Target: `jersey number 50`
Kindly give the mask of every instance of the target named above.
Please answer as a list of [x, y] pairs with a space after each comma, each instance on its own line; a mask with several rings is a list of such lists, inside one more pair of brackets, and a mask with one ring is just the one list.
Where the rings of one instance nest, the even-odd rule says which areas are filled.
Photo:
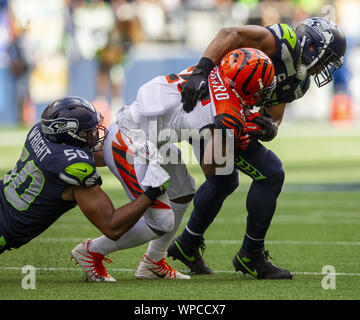
[[[17, 164], [14, 168], [10, 174], [4, 177], [4, 186], [5, 184], [4, 192], [6, 199], [15, 209], [19, 211], [23, 211], [27, 209], [30, 205], [40, 193], [44, 185], [45, 179], [41, 170], [35, 165], [33, 160], [25, 162], [26, 158], [22, 156], [21, 160], [24, 165], [21, 170], [18, 172]], [[24, 148], [22, 155], [28, 154], [27, 150]]]

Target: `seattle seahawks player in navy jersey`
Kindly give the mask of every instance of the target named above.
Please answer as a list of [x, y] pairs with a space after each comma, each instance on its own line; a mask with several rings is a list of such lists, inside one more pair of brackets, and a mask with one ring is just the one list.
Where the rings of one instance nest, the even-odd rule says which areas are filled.
[[346, 48], [346, 39], [344, 34], [336, 24], [324, 18], [315, 17], [303, 20], [295, 29], [286, 24], [277, 24], [266, 27], [251, 25], [237, 27], [223, 28], [208, 46], [189, 79], [182, 87], [182, 99], [184, 111], [191, 112], [197, 100], [203, 98], [208, 94], [207, 75], [226, 53], [237, 48], [252, 47], [263, 51], [270, 57], [274, 64], [277, 83], [275, 90], [266, 107], [247, 118], [248, 123], [259, 125], [255, 131], [251, 131], [238, 142], [235, 160], [235, 170], [229, 175], [220, 176], [212, 175], [211, 169], [206, 176], [206, 180], [197, 191], [194, 198], [194, 209], [186, 226], [181, 235], [174, 239], [168, 250], [168, 255], [181, 261], [190, 268], [192, 273], [211, 275], [212, 271], [206, 264], [199, 251], [204, 248], [204, 233], [220, 210], [224, 200], [238, 187], [238, 170], [253, 178], [246, 200], [247, 218], [246, 231], [242, 246], [233, 259], [234, 270], [249, 274], [259, 279], [292, 279], [290, 271], [275, 267], [268, 259], [268, 253], [265, 249], [265, 237], [275, 211], [277, 199], [281, 191], [284, 180], [284, 172], [281, 161], [274, 153], [263, 146], [259, 141], [270, 141], [276, 136], [278, 128], [282, 120], [286, 104], [302, 97], [308, 90], [310, 83], [310, 76], [314, 76], [315, 84], [320, 87], [330, 82], [334, 71], [342, 66]]
[[[165, 191], [163, 186], [156, 188], [150, 188], [140, 197], [128, 204], [115, 210], [111, 201], [104, 191], [100, 187], [102, 183], [93, 156], [101, 152], [102, 143], [106, 135], [107, 130], [101, 125], [102, 117], [87, 100], [77, 97], [67, 97], [55, 101], [48, 105], [42, 114], [41, 119], [28, 133], [19, 159], [13, 169], [6, 174], [0, 182], [0, 253], [24, 245], [44, 231], [64, 213], [78, 205], [85, 215], [103, 234], [112, 239], [117, 239], [131, 228], [141, 217], [145, 211], [159, 195]], [[96, 281], [115, 281], [104, 271]]]

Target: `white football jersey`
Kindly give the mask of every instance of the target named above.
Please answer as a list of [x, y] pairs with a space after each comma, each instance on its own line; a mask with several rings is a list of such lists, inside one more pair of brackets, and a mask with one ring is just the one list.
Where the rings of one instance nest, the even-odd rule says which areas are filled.
[[166, 143], [183, 141], [187, 136], [186, 131], [193, 129], [200, 131], [202, 129], [211, 125], [220, 128], [228, 128], [237, 131], [235, 134], [239, 134], [244, 126], [245, 120], [240, 101], [232, 91], [231, 89], [225, 87], [219, 79], [216, 66], [209, 75], [209, 96], [199, 101], [192, 112], [188, 113], [183, 110], [183, 106], [181, 100], [181, 89], [180, 85], [187, 80], [193, 69], [193, 67], [183, 71], [179, 75], [174, 74], [156, 77], [140, 87], [136, 99], [130, 106], [120, 109], [116, 116], [119, 129], [125, 132], [132, 129], [140, 129], [144, 131], [147, 139], [156, 140], [158, 146]]

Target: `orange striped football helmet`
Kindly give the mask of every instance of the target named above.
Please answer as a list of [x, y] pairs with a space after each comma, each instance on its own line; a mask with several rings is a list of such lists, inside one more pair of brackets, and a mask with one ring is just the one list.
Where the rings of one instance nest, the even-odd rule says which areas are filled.
[[271, 98], [274, 89], [276, 85], [276, 77], [274, 77], [274, 67], [270, 58], [260, 50], [251, 48], [240, 48], [230, 52], [225, 55], [220, 64], [218, 70], [219, 78], [223, 81], [224, 85], [230, 87], [240, 99], [243, 105], [251, 107], [255, 105], [259, 107], [263, 106], [267, 100]]

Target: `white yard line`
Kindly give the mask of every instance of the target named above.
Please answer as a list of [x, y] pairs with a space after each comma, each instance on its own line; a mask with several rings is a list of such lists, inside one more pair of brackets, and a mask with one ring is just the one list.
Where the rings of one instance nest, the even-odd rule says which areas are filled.
[[[38, 271], [63, 271], [67, 272], [78, 271], [82, 271], [82, 269], [80, 268], [61, 268], [49, 267], [45, 268], [40, 267], [36, 268], [34, 268]], [[113, 272], [113, 271], [118, 272], [134, 272], [135, 269], [123, 268], [107, 268], [108, 271]], [[292, 274], [303, 275], [320, 275], [324, 276], [326, 274], [319, 272], [292, 272]], [[0, 267], [0, 270], [21, 271], [23, 267]], [[360, 276], [360, 273], [334, 273], [334, 275], [339, 276]], [[235, 271], [233, 270], [214, 270], [215, 273], [235, 273]], [[179, 270], [182, 271], [184, 270]]]

